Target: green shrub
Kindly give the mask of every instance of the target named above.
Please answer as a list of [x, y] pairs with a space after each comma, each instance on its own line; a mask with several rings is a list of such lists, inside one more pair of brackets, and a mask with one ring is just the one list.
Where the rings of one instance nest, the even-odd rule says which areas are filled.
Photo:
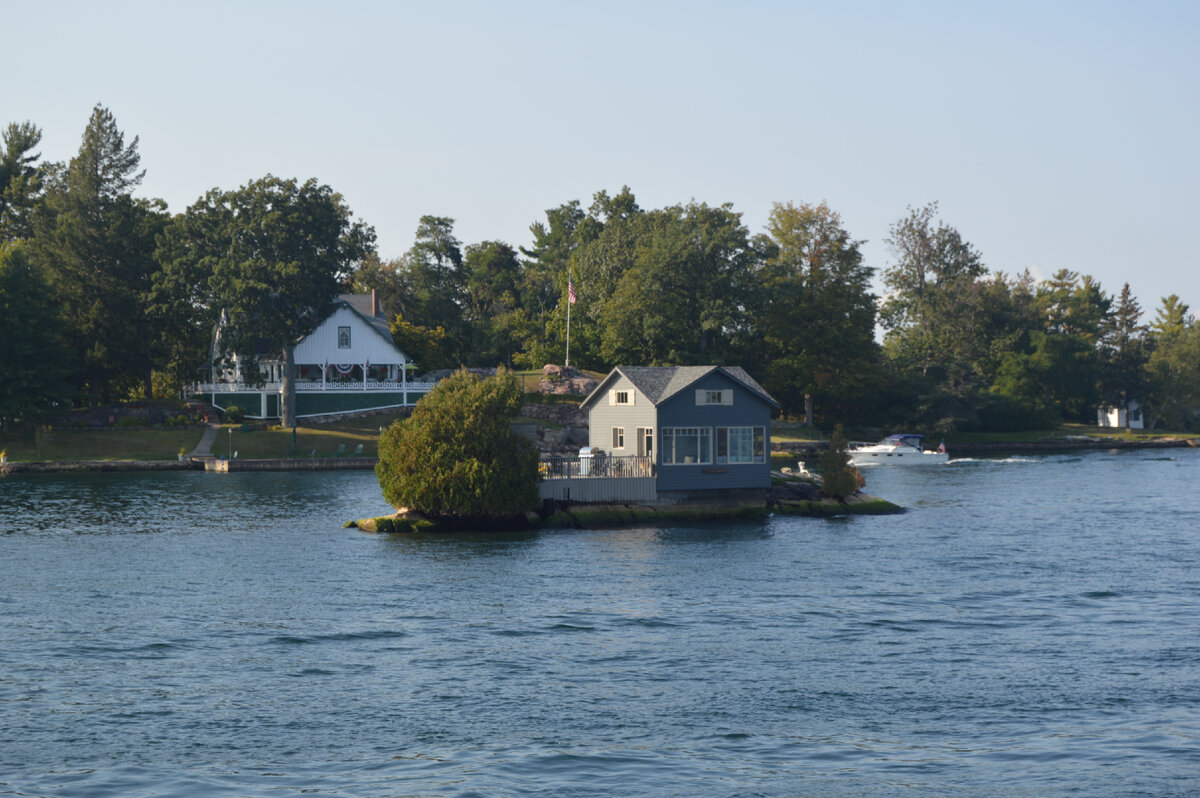
[[831, 436], [829, 449], [821, 454], [819, 461], [819, 468], [822, 479], [822, 491], [825, 495], [840, 499], [852, 494], [861, 486], [861, 476], [858, 470], [850, 464], [852, 460], [847, 452], [847, 443], [839, 423]]
[[234, 405], [229, 405], [225, 410], [225, 419], [228, 423], [237, 424], [244, 422], [245, 418], [245, 411], [240, 406]]
[[431, 516], [463, 519], [496, 517], [523, 513], [537, 506], [537, 453], [532, 443], [512, 430], [511, 425], [519, 412], [524, 398], [518, 382], [504, 369], [495, 376], [484, 380], [463, 370], [444, 380], [422, 398], [408, 419], [391, 423], [379, 437], [376, 472], [386, 501], [396, 508], [406, 507]]
[[129, 429], [141, 427], [141, 419], [136, 416], [124, 416], [117, 420], [116, 425], [119, 429]]

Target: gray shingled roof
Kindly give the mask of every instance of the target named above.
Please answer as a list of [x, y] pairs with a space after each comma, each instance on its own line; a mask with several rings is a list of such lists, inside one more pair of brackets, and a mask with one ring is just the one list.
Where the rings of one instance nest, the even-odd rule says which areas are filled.
[[358, 314], [390, 343], [394, 344], [386, 316], [381, 305], [379, 309], [379, 315], [372, 315], [372, 294], [342, 294], [337, 297], [337, 301], [345, 303]]
[[621, 373], [656, 406], [714, 371], [721, 371], [775, 407], [780, 406], [743, 368], [734, 366], [694, 366], [648, 367], [617, 366], [583, 402], [584, 407], [602, 390], [615, 374]]

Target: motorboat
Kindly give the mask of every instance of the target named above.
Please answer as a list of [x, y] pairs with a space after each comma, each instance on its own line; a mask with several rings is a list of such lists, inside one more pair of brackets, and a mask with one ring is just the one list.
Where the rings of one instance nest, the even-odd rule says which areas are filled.
[[894, 434], [875, 444], [864, 444], [853, 447], [848, 450], [852, 463], [857, 466], [886, 464], [893, 465], [917, 465], [946, 463], [950, 457], [942, 444], [934, 451], [926, 451], [923, 446], [924, 436], [915, 434]]

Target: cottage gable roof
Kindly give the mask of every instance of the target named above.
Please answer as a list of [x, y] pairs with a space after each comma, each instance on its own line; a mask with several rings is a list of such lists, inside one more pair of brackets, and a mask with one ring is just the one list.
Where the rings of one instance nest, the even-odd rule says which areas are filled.
[[375, 297], [374, 293], [367, 294], [342, 294], [337, 297], [336, 303], [345, 304], [366, 322], [389, 343], [394, 344], [393, 340], [385, 313]]
[[687, 388], [702, 378], [714, 372], [721, 372], [776, 408], [780, 406], [742, 367], [730, 366], [691, 366], [645, 367], [617, 366], [580, 405], [587, 408], [596, 397], [602, 395], [618, 374], [625, 377], [656, 406]]

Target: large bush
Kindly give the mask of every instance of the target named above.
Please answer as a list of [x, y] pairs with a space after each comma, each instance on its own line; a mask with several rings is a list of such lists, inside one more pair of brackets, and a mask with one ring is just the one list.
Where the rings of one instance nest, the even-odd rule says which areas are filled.
[[852, 464], [841, 425], [837, 425], [831, 436], [829, 449], [822, 453], [819, 459], [819, 468], [822, 479], [822, 493], [838, 499], [842, 499], [854, 493], [862, 485], [860, 472]]
[[537, 453], [531, 442], [513, 432], [512, 423], [522, 407], [523, 393], [513, 376], [503, 369], [493, 378], [483, 379], [463, 371], [443, 380], [418, 403], [409, 419], [395, 422], [380, 435], [376, 471], [386, 501], [396, 508], [405, 507], [431, 516], [465, 518], [494, 517], [522, 513], [537, 507]]

